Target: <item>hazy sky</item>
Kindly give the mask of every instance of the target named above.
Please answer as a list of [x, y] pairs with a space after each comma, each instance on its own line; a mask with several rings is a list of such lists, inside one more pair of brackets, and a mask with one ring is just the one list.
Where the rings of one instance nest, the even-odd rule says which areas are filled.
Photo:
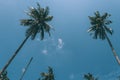
[[50, 15], [54, 16], [53, 20], [49, 24], [55, 28], [55, 31], [51, 31], [52, 35], [50, 38], [46, 33], [46, 37], [42, 42], [39, 38], [39, 34], [34, 41], [33, 41], [29, 39], [11, 64], [8, 69], [8, 77], [12, 80], [19, 80], [20, 77], [25, 66], [31, 57], [33, 57], [34, 58], [23, 80], [37, 80], [40, 76], [40, 72], [42, 72], [47, 71], [47, 67], [49, 66], [53, 67], [55, 75], [56, 80], [82, 80], [83, 78], [83, 74], [87, 73], [91, 73], [97, 77], [99, 77], [99, 80], [115, 80], [115, 79], [120, 73], [120, 67], [117, 63], [109, 46], [106, 40], [102, 41], [103, 40], [96, 40], [91, 37], [87, 32], [87, 30], [90, 26], [88, 16], [93, 16], [95, 11], [100, 11], [101, 15], [102, 14], [106, 12], [110, 13], [112, 16], [109, 18], [114, 22], [109, 26], [114, 29], [114, 34], [111, 36], [109, 35], [111, 41], [116, 51], [120, 58], [120, 44], [120, 36], [119, 38], [120, 30], [119, 28], [120, 24], [120, 7], [120, 1], [118, 0], [1, 0], [0, 3], [1, 7], [0, 8], [0, 25], [1, 23], [0, 30], [0, 69], [2, 69], [5, 64], [13, 54], [20, 44], [25, 38], [25, 33], [26, 27], [21, 26], [19, 20], [21, 19], [28, 18], [28, 17], [25, 13], [28, 9], [28, 7], [32, 7], [30, 6], [36, 7], [36, 2], [39, 2], [43, 8], [44, 7], [49, 6], [50, 8]]

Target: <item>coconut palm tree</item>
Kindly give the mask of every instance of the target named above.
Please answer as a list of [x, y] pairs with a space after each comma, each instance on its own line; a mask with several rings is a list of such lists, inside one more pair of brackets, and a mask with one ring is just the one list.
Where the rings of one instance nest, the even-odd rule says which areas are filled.
[[41, 7], [39, 3], [37, 3], [37, 8], [32, 8], [34, 7], [29, 8], [29, 12], [28, 10], [27, 14], [29, 17], [29, 19], [22, 19], [20, 20], [21, 24], [21, 25], [26, 26], [28, 27], [26, 31], [26, 37], [18, 48], [10, 59], [7, 63], [2, 70], [0, 74], [4, 72], [10, 64], [21, 49], [25, 43], [28, 39], [30, 36], [32, 40], [34, 40], [38, 32], [39, 33], [40, 33], [41, 40], [45, 39], [44, 38], [44, 34], [46, 31], [49, 35], [50, 37], [50, 32], [51, 26], [47, 23], [50, 22], [53, 18], [53, 16], [50, 16], [49, 13], [49, 7], [43, 8]]
[[90, 73], [86, 74], [85, 73], [84, 78], [86, 80], [98, 80], [98, 78], [96, 78]]
[[93, 38], [97, 39], [98, 38], [103, 40], [107, 39], [107, 40], [109, 44], [109, 46], [110, 46], [114, 56], [116, 59], [119, 65], [120, 63], [120, 61], [118, 56], [115, 51], [113, 46], [107, 34], [108, 33], [110, 33], [112, 35], [113, 34], [113, 30], [109, 27], [107, 26], [109, 25], [113, 22], [112, 21], [108, 19], [111, 15], [107, 13], [106, 13], [102, 15], [100, 15], [99, 11], [97, 11], [93, 14], [95, 14], [95, 16], [89, 16], [90, 21], [91, 25], [91, 26], [88, 31], [89, 33], [90, 31], [92, 35], [93, 33]]
[[37, 79], [40, 80], [55, 80], [54, 77], [53, 69], [50, 67], [48, 67], [48, 72], [47, 73], [43, 72], [42, 71], [41, 76], [42, 78]]
[[20, 80], [22, 80], [25, 74], [28, 69], [28, 68], [30, 65], [33, 59], [33, 58], [32, 56], [25, 68], [25, 72], [24, 70], [23, 73], [20, 78]]

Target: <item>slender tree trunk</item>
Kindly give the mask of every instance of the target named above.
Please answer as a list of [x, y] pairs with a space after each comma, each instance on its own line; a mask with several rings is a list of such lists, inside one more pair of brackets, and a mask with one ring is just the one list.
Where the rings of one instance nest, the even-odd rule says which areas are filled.
[[106, 33], [105, 34], [106, 38], [110, 46], [114, 56], [119, 65], [120, 65], [120, 60], [116, 52], [113, 47], [111, 42]]
[[27, 36], [18, 48], [13, 55], [6, 64], [3, 68], [0, 73], [0, 75], [5, 71], [6, 71], [7, 68], [11, 63], [16, 56], [23, 46], [27, 40], [28, 40], [29, 36]]
[[28, 69], [29, 66], [33, 59], [33, 58], [32, 56], [29, 62], [25, 68], [25, 70], [22, 75], [21, 74], [20, 80], [22, 80], [25, 74]]

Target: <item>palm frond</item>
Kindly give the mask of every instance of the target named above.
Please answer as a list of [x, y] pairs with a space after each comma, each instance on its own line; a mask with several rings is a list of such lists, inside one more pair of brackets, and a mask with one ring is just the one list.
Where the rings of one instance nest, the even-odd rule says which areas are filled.
[[106, 20], [105, 23], [105, 25], [108, 25], [112, 23], [112, 21], [110, 20]]
[[94, 37], [92, 38], [97, 39], [99, 35], [98, 29], [97, 29], [94, 34]]
[[21, 25], [25, 26], [29, 26], [33, 24], [34, 22], [34, 20], [32, 19], [22, 19], [20, 20], [21, 24]]
[[90, 73], [86, 74], [84, 74], [84, 79], [89, 80], [98, 80], [98, 78], [96, 78]]
[[88, 16], [91, 21], [95, 21], [96, 20], [95, 17]]
[[106, 31], [112, 35], [113, 34], [113, 30], [111, 28], [104, 26]]
[[26, 32], [25, 36], [27, 37], [28, 36], [32, 34], [32, 27], [31, 27], [27, 29]]
[[40, 16], [40, 18], [44, 18], [44, 15], [43, 17], [45, 9], [44, 8], [40, 8], [39, 12]]
[[46, 18], [45, 16], [45, 21], [47, 21], [47, 22], [52, 20], [53, 18], [53, 16], [47, 16]]
[[41, 80], [55, 80], [54, 77], [53, 69], [50, 67], [48, 67], [48, 72], [42, 72], [41, 74], [41, 78], [42, 76]]
[[93, 26], [91, 27], [86, 31], [89, 33], [96, 30], [96, 26]]
[[106, 36], [104, 35], [106, 34], [104, 29], [102, 30], [101, 31], [101, 36], [102, 38], [100, 39], [105, 40]]
[[108, 17], [108, 13], [104, 13], [102, 17], [101, 15], [101, 17], [103, 20], [107, 18]]
[[49, 7], [46, 7], [44, 13], [44, 17], [47, 17], [49, 14]]
[[40, 15], [37, 9], [32, 7], [30, 8], [29, 9], [29, 13], [28, 11], [29, 16], [35, 19], [37, 19], [41, 16]]
[[100, 15], [99, 11], [97, 11], [94, 13], [97, 18], [101, 17], [100, 16]]
[[37, 1], [36, 5], [37, 3], [37, 9], [39, 10], [41, 7], [39, 3]]
[[[34, 40], [38, 32], [38, 30], [34, 30], [34, 32], [32, 32], [31, 39]], [[36, 27], [36, 29], [37, 29], [37, 28]]]
[[[37, 32], [39, 31], [35, 28], [38, 28], [36, 26], [38, 25], [33, 25], [29, 27], [26, 31], [26, 36], [30, 36], [29, 35], [33, 36], [34, 32], [38, 31]], [[31, 39], [32, 39], [32, 38], [31, 37]]]
[[46, 76], [44, 72], [42, 72], [41, 75], [42, 77]]
[[50, 37], [51, 35], [50, 31], [51, 27], [51, 26], [46, 23], [45, 22], [44, 27], [45, 31], [49, 34]]
[[45, 39], [44, 38], [44, 31], [43, 27], [41, 27], [41, 31], [40, 36], [41, 34], [41, 40]]

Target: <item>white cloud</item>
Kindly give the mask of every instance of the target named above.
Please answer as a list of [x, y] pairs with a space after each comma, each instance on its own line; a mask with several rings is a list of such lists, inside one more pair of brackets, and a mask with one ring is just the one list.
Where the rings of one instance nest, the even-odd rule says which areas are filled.
[[49, 54], [47, 53], [49, 52], [45, 49], [41, 52], [45, 55]]
[[38, 37], [37, 36], [36, 41], [42, 41], [46, 42], [48, 39], [44, 38], [43, 40], [40, 39], [40, 37]]
[[60, 49], [64, 47], [63, 46], [64, 44], [62, 39], [60, 37], [58, 40], [58, 45], [56, 46]]

